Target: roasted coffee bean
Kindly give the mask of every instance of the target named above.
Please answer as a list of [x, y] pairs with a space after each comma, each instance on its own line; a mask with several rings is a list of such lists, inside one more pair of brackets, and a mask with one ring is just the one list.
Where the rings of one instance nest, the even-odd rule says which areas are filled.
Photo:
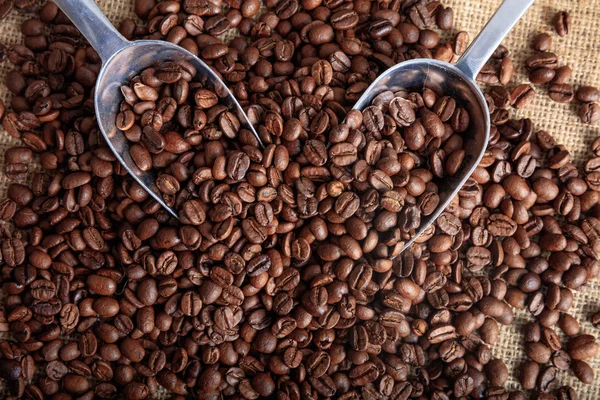
[[531, 70], [529, 73], [529, 79], [532, 83], [537, 84], [544, 84], [550, 82], [554, 80], [557, 73], [557, 70], [551, 68], [543, 67], [542, 67]]
[[550, 361], [551, 355], [552, 350], [550, 348], [539, 342], [528, 342], [525, 347], [525, 351], [528, 357], [539, 364], [545, 364]]
[[541, 370], [537, 381], [537, 385], [542, 392], [547, 392], [551, 390], [554, 383], [556, 379], [557, 370], [553, 367], [547, 367]]
[[520, 109], [525, 107], [532, 102], [535, 96], [535, 90], [531, 85], [523, 84], [518, 86], [512, 91], [510, 95], [511, 101], [512, 106], [517, 109]]
[[566, 11], [561, 11], [556, 14], [553, 21], [555, 30], [559, 36], [563, 37], [567, 35], [571, 30], [571, 23], [572, 25], [570, 14]]
[[448, 30], [452, 29], [454, 22], [453, 9], [449, 7], [440, 7], [436, 14], [436, 22], [439, 28], [443, 30]]
[[5, 0], [0, 3], [0, 20], [4, 19], [9, 14], [12, 9], [14, 4], [14, 0]]
[[499, 82], [504, 85], [508, 84], [511, 80], [514, 72], [514, 66], [513, 62], [510, 57], [504, 57], [500, 64], [500, 68], [498, 76]]
[[565, 103], [569, 102], [573, 99], [575, 94], [571, 85], [565, 84], [553, 84], [549, 90], [549, 94], [550, 98], [556, 102], [561, 103]]
[[559, 321], [559, 326], [564, 333], [568, 336], [574, 336], [580, 333], [580, 326], [577, 320], [569, 314], [563, 313]]
[[455, 54], [460, 56], [461, 55], [465, 52], [468, 46], [469, 42], [469, 36], [467, 32], [463, 31], [461, 31], [456, 35], [454, 43], [454, 47], [453, 49]]
[[598, 345], [592, 335], [584, 334], [570, 339], [567, 345], [567, 349], [570, 356], [575, 360], [585, 360], [589, 358], [594, 356], [598, 351]]
[[536, 387], [536, 383], [540, 372], [540, 368], [539, 364], [533, 361], [526, 361], [521, 365], [519, 377], [519, 380], [524, 389], [533, 389]]
[[596, 103], [586, 103], [581, 106], [579, 110], [579, 116], [582, 123], [587, 124], [597, 124], [600, 120], [600, 104]]
[[571, 368], [575, 376], [582, 382], [586, 384], [592, 384], [594, 377], [594, 371], [590, 365], [584, 361], [578, 360], [573, 360], [571, 364]]
[[16, 360], [10, 359], [2, 359], [0, 362], [0, 375], [4, 379], [9, 381], [13, 381], [18, 380], [22, 373], [22, 367], [21, 363]]
[[586, 103], [591, 103], [600, 100], [600, 91], [598, 88], [591, 86], [582, 86], [577, 89], [576, 93], [576, 97], [578, 101]]
[[536, 53], [525, 60], [525, 64], [528, 69], [532, 70], [544, 67], [544, 68], [555, 69], [557, 68], [558, 58], [556, 54], [549, 52], [539, 52], [541, 53]]
[[564, 84], [568, 82], [571, 78], [572, 74], [572, 69], [568, 66], [562, 66], [558, 68], [557, 67], [553, 82], [559, 84]]
[[492, 57], [496, 59], [503, 59], [508, 57], [510, 53], [509, 49], [505, 46], [501, 44], [496, 48], [492, 54]]
[[492, 85], [497, 84], [500, 82], [499, 74], [496, 67], [490, 64], [486, 64], [477, 75], [477, 81], [488, 84]]
[[495, 386], [503, 386], [508, 379], [508, 370], [504, 362], [500, 359], [495, 359], [491, 360], [487, 363], [485, 368], [487, 376], [491, 383]]
[[550, 50], [552, 46], [552, 39], [550, 35], [546, 33], [538, 33], [534, 38], [532, 44], [532, 48], [536, 51], [542, 52], [546, 52]]

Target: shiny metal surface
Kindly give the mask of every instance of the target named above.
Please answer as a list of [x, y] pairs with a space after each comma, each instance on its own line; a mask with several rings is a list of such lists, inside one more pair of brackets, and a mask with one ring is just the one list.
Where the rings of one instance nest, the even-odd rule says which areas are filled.
[[474, 171], [482, 158], [489, 140], [490, 128], [490, 120], [488, 107], [482, 92], [475, 82], [475, 78], [496, 48], [529, 7], [533, 4], [534, 0], [505, 0], [456, 65], [430, 59], [417, 59], [401, 63], [387, 70], [374, 81], [360, 98], [353, 108], [361, 110], [370, 105], [374, 97], [380, 93], [389, 90], [430, 88], [439, 94], [455, 97], [460, 105], [469, 111], [471, 124], [467, 132], [463, 133], [466, 155], [462, 167], [455, 176], [442, 180], [439, 184], [440, 204], [435, 212], [421, 220], [421, 225], [415, 236], [404, 245], [402, 251], [407, 250], [420, 235], [424, 233], [446, 208]]
[[224, 83], [208, 66], [197, 57], [180, 47], [165, 41], [128, 41], [116, 30], [92, 0], [55, 0], [55, 2], [81, 32], [99, 54], [104, 64], [98, 76], [95, 91], [95, 109], [99, 127], [110, 148], [131, 176], [162, 206], [177, 218], [177, 213], [163, 201], [162, 196], [155, 183], [156, 171], [145, 172], [139, 169], [131, 157], [129, 151], [129, 143], [122, 132], [116, 128], [115, 121], [122, 98], [120, 86], [127, 83], [144, 69], [155, 65], [163, 61], [188, 61], [197, 69], [197, 78], [208, 88], [213, 90], [219, 95], [221, 103], [226, 105], [238, 118], [243, 128], [250, 130], [262, 146], [260, 138], [240, 105]]

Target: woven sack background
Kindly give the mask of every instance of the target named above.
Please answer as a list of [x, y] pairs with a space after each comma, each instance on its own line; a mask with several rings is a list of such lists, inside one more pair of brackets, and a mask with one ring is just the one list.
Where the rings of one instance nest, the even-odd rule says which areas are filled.
[[[540, 32], [549, 32], [553, 38], [552, 51], [559, 55], [562, 65], [567, 64], [574, 70], [573, 81], [574, 86], [585, 85], [600, 86], [600, 0], [538, 0], [503, 42], [509, 49], [518, 73], [513, 77], [512, 87], [527, 81], [523, 60], [533, 53], [529, 46], [534, 35]], [[574, 102], [568, 105], [555, 103], [548, 98], [546, 88], [536, 87], [537, 94], [534, 102], [515, 115], [531, 118], [535, 123], [537, 129], [544, 129], [553, 134], [558, 141], [569, 149], [580, 167], [592, 156], [588, 149], [593, 140], [600, 135], [600, 126], [587, 126], [580, 123], [577, 114], [578, 105]], [[512, 327], [501, 327], [500, 341], [492, 348], [494, 356], [505, 360], [510, 372], [509, 388], [517, 390], [520, 386], [516, 380], [518, 367], [525, 358], [522, 349], [523, 342], [520, 332], [522, 325], [531, 319], [528, 312], [519, 312]], [[454, 33], [463, 30], [468, 32], [472, 40], [501, 3], [501, 0], [443, 0], [442, 4], [453, 7], [455, 16]], [[593, 327], [589, 321], [592, 315], [600, 309], [600, 281], [590, 282], [586, 289], [575, 294], [575, 301], [571, 313], [580, 321], [583, 333], [589, 333], [598, 336], [599, 330]], [[560, 372], [560, 385], [570, 385], [576, 389], [580, 399], [600, 399], [600, 355], [589, 361], [597, 378], [593, 385], [584, 385], [567, 372]], [[133, 16], [133, 0], [95, 0], [102, 10], [115, 25], [124, 18]], [[0, 43], [7, 45], [21, 42], [20, 23], [27, 17], [14, 11], [0, 23]], [[552, 20], [555, 12], [568, 9], [573, 21], [573, 30], [563, 39], [553, 31]], [[11, 138], [0, 125], [0, 165], [4, 166], [4, 153], [6, 149], [18, 144], [18, 140]], [[7, 61], [0, 65], [0, 97], [7, 105], [8, 91], [4, 83], [6, 74], [12, 67]], [[9, 182], [0, 167], [0, 199], [4, 198]], [[222, 39], [227, 40], [235, 36], [233, 30]], [[0, 383], [0, 398], [7, 394]], [[168, 398], [165, 392], [158, 397]], [[0, 303], [3, 296], [0, 288]], [[9, 336], [0, 334], [0, 338]]]

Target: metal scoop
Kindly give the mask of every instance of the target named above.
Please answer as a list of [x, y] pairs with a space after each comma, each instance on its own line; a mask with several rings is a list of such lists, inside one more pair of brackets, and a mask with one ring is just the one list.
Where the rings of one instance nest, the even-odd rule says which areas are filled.
[[211, 68], [193, 54], [174, 44], [164, 41], [150, 40], [128, 41], [116, 30], [92, 0], [53, 0], [81, 32], [101, 57], [103, 65], [97, 78], [94, 97], [96, 117], [101, 131], [109, 146], [117, 158], [132, 177], [163, 207], [177, 219], [177, 213], [163, 201], [161, 193], [155, 183], [156, 173], [152, 170], [145, 172], [138, 168], [129, 154], [129, 143], [122, 131], [116, 128], [115, 122], [122, 99], [120, 88], [143, 70], [165, 61], [187, 61], [197, 69], [197, 75], [205, 86], [220, 95], [220, 101], [236, 114], [243, 128], [250, 129], [262, 147], [262, 142], [240, 105], [227, 87]]
[[357, 110], [362, 110], [370, 105], [378, 94], [385, 91], [397, 91], [401, 89], [421, 88], [428, 87], [437, 93], [454, 97], [470, 114], [470, 129], [464, 134], [465, 156], [463, 165], [456, 175], [442, 181], [439, 185], [439, 205], [435, 212], [423, 218], [418, 231], [404, 246], [402, 251], [406, 250], [419, 236], [429, 229], [438, 216], [443, 212], [471, 175], [483, 157], [490, 136], [490, 121], [489, 110], [483, 94], [475, 82], [475, 78], [497, 47], [535, 0], [505, 0], [474, 41], [455, 65], [431, 59], [417, 59], [401, 63], [387, 70], [374, 81], [353, 107]]

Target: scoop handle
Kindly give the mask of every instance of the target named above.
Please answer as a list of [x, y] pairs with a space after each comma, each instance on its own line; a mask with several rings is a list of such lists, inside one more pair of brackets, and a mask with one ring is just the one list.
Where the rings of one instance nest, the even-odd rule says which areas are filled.
[[495, 50], [531, 5], [533, 4], [534, 0], [505, 0], [498, 9], [466, 51], [458, 61], [455, 66], [470, 78], [474, 80], [479, 72], [491, 56]]
[[80, 31], [100, 56], [103, 62], [105, 62], [116, 53], [129, 45], [131, 43], [124, 38], [110, 22], [98, 7], [93, 0], [54, 0], [55, 3]]

